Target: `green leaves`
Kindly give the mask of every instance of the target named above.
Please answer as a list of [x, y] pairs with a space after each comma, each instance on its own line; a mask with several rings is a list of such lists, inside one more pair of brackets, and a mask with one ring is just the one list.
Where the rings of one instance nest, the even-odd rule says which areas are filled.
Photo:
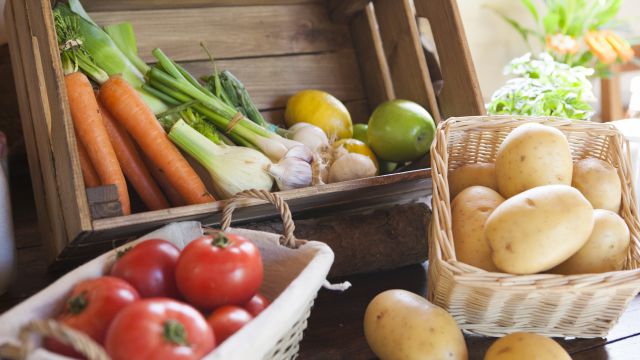
[[593, 74], [593, 69], [581, 67], [571, 67], [565, 64], [555, 62], [549, 54], [541, 54], [538, 59], [532, 59], [530, 53], [522, 57], [514, 59], [505, 69], [505, 73], [518, 76], [509, 81], [493, 94], [491, 101], [487, 106], [488, 114], [500, 114], [542, 116], [556, 116], [574, 119], [587, 119], [594, 113], [590, 103], [595, 100], [588, 77]]

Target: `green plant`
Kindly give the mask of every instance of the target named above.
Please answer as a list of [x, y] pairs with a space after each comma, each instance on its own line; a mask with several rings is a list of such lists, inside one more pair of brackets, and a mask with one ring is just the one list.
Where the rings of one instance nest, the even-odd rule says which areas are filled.
[[626, 40], [611, 31], [601, 31], [609, 26], [615, 20], [623, 0], [543, 0], [545, 12], [538, 9], [532, 0], [520, 0], [531, 16], [536, 25], [532, 28], [526, 27], [496, 8], [489, 7], [518, 32], [531, 50], [531, 39], [537, 39], [548, 53], [552, 55], [555, 60], [573, 66], [587, 66], [594, 67], [600, 75], [606, 75], [608, 65], [617, 60], [624, 62], [631, 60], [634, 56], [633, 52]]
[[530, 53], [513, 60], [505, 69], [505, 73], [518, 76], [509, 80], [505, 85], [494, 93], [487, 107], [488, 113], [493, 115], [502, 114], [540, 116], [555, 116], [581, 120], [589, 119], [594, 112], [590, 102], [596, 101], [592, 89], [592, 85], [587, 78], [594, 73], [593, 69], [577, 66], [571, 66], [555, 61], [552, 56], [546, 53], [541, 54], [538, 59], [532, 59]]

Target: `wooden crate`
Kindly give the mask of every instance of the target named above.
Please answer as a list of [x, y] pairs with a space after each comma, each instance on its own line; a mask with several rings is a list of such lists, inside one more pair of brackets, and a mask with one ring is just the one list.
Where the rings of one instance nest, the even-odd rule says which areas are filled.
[[[203, 40], [216, 56], [219, 68], [229, 69], [245, 83], [261, 111], [271, 120], [281, 120], [287, 98], [299, 90], [315, 88], [331, 92], [347, 105], [355, 122], [366, 122], [372, 109], [385, 100], [399, 98], [413, 100], [425, 106], [437, 120], [452, 116], [482, 114], [483, 106], [475, 74], [454, 0], [352, 0], [111, 0], [84, 0], [83, 5], [99, 25], [127, 20], [133, 22], [143, 59], [151, 62], [150, 50], [158, 46], [194, 74], [200, 76], [211, 72], [211, 66], [199, 45]], [[98, 247], [111, 247], [114, 238], [124, 238], [147, 231], [170, 221], [196, 219], [210, 225], [219, 221], [223, 202], [182, 207], [104, 219], [92, 219], [81, 174], [51, 13], [55, 0], [9, 0], [5, 9], [13, 67], [41, 231], [48, 236], [46, 243], [51, 260], [73, 259], [95, 253]], [[300, 217], [409, 201], [430, 191], [430, 169], [422, 169], [397, 174], [282, 192], [294, 212]], [[444, 86], [439, 96], [434, 91], [416, 25], [416, 16], [429, 18], [438, 52]], [[236, 218], [245, 221], [265, 218], [276, 215], [270, 207], [255, 201], [245, 201]]]

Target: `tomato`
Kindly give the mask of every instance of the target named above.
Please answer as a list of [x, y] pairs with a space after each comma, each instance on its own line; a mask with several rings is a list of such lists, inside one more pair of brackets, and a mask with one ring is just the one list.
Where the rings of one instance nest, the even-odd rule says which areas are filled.
[[169, 298], [153, 298], [139, 301], [127, 307], [115, 318], [106, 336], [105, 349], [112, 360], [125, 360], [134, 359], [191, 360], [200, 359], [215, 348], [215, 340], [213, 332], [202, 315], [190, 305]]
[[256, 293], [248, 302], [243, 305], [243, 308], [247, 310], [254, 318], [265, 309], [269, 304], [269, 300], [260, 293]]
[[208, 323], [212, 328], [218, 343], [222, 343], [224, 341], [252, 320], [253, 316], [246, 310], [241, 307], [232, 305], [226, 305], [215, 310], [207, 319]]
[[248, 240], [240, 236], [219, 232], [213, 236], [207, 235], [193, 241], [182, 250], [176, 268], [176, 279], [178, 287], [181, 293], [188, 302], [202, 309], [213, 309], [220, 306], [231, 304], [240, 305], [250, 300], [260, 287], [263, 277], [263, 265], [258, 248]]
[[[75, 286], [67, 299], [62, 312], [57, 318], [58, 321], [72, 328], [83, 332], [99, 343], [103, 343], [109, 326], [114, 318], [121, 310], [139, 299], [138, 293], [131, 285], [120, 279], [108, 276], [104, 276], [94, 279], [82, 281]], [[82, 357], [70, 347], [48, 338], [44, 345], [51, 351], [73, 357]]]
[[111, 275], [125, 280], [135, 287], [142, 298], [155, 297], [164, 297], [179, 298], [179, 293], [176, 285], [175, 276], [175, 269], [180, 251], [175, 245], [168, 241], [159, 239], [151, 239], [140, 243], [126, 252], [116, 261], [111, 270]]

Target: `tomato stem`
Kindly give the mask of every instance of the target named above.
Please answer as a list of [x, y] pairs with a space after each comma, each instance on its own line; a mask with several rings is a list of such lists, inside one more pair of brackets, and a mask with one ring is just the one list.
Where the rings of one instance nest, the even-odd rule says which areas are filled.
[[118, 250], [116, 254], [116, 259], [119, 260], [121, 258], [133, 248], [134, 247], [129, 246], [121, 250]]
[[221, 248], [225, 248], [230, 245], [232, 243], [230, 239], [222, 232], [218, 232], [214, 239], [212, 241], [212, 246], [220, 247]]
[[187, 334], [185, 329], [183, 325], [179, 321], [175, 320], [168, 320], [163, 323], [164, 329], [163, 335], [165, 340], [172, 344], [184, 346], [189, 346], [187, 339]]
[[71, 314], [76, 315], [80, 313], [85, 309], [88, 304], [88, 302], [86, 296], [86, 292], [83, 292], [78, 295], [71, 298], [67, 301], [67, 309]]

